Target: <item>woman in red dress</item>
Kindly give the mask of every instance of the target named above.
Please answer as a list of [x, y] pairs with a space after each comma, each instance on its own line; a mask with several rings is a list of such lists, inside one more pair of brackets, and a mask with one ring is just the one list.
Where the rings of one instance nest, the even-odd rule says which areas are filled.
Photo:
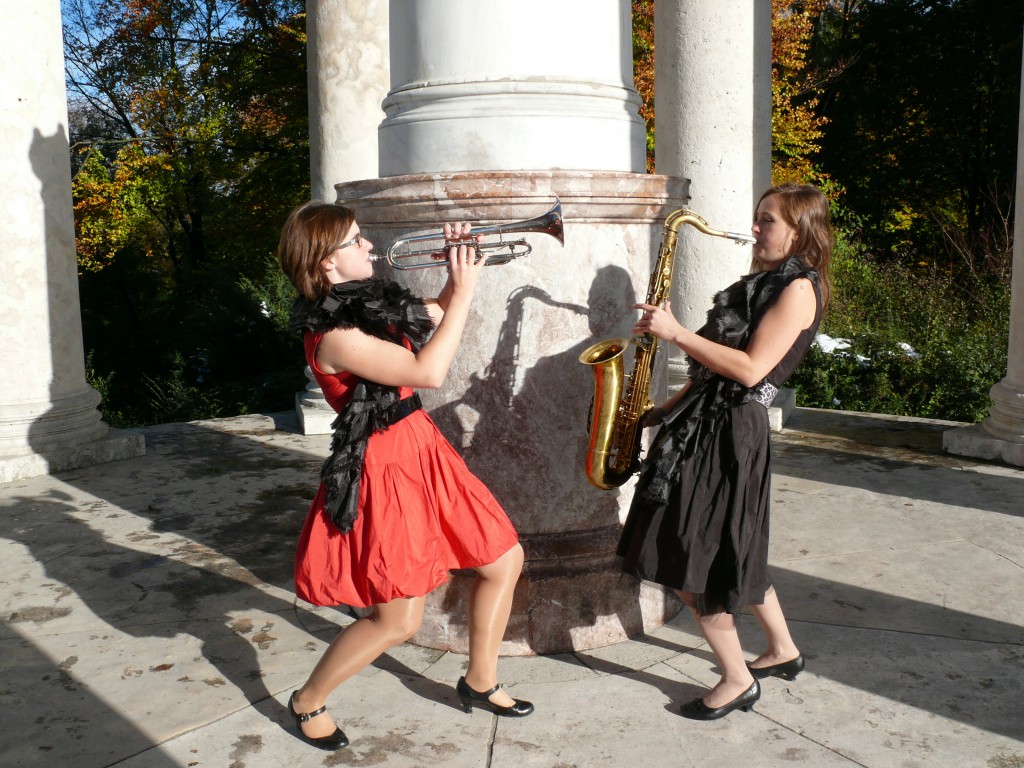
[[[511, 698], [497, 683], [497, 655], [510, 613], [513, 592], [523, 565], [523, 551], [511, 522], [494, 497], [445, 440], [421, 406], [412, 388], [437, 388], [444, 382], [460, 343], [483, 262], [470, 243], [449, 248], [448, 280], [436, 300], [419, 300], [395, 282], [373, 278], [372, 243], [361, 234], [352, 211], [340, 205], [312, 201], [292, 211], [283, 229], [278, 253], [281, 267], [299, 293], [292, 315], [292, 326], [302, 332], [306, 359], [327, 400], [339, 414], [333, 425], [332, 453], [321, 469], [321, 484], [305, 522], [296, 557], [297, 596], [316, 605], [349, 605], [373, 610], [347, 627], [332, 641], [304, 685], [293, 693], [288, 705], [302, 739], [322, 749], [339, 749], [349, 741], [326, 712], [326, 699], [337, 686], [374, 661], [382, 652], [413, 637], [423, 620], [425, 595], [447, 580], [449, 570], [473, 568], [477, 573], [469, 604], [469, 665], [455, 690], [467, 713], [475, 703], [501, 716], [518, 717], [532, 713], [533, 704]], [[444, 225], [445, 237], [470, 236], [469, 224]]]

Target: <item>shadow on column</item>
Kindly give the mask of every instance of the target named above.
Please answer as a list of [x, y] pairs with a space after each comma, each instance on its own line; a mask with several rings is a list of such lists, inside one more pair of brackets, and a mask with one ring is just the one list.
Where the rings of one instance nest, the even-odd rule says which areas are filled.
[[[526, 555], [523, 578], [518, 588], [507, 640], [527, 646], [535, 653], [555, 653], [610, 643], [643, 629], [640, 583], [620, 577], [614, 555], [620, 529], [620, 491], [599, 491], [589, 485], [584, 473], [589, 406], [594, 390], [592, 370], [578, 361], [579, 355], [594, 342], [611, 336], [629, 336], [635, 297], [627, 271], [610, 265], [599, 270], [591, 284], [586, 307], [556, 300], [541, 288], [529, 285], [514, 290], [506, 302], [506, 315], [493, 356], [483, 376], [474, 375], [464, 397], [430, 412], [440, 429], [461, 452], [471, 470], [485, 482], [505, 508], [521, 536]], [[519, 345], [536, 346], [536, 339], [563, 337], [564, 333], [545, 334], [545, 326], [561, 323], [571, 314], [588, 316], [591, 336], [565, 350], [538, 359], [526, 370], [519, 361]], [[463, 636], [470, 579], [454, 580], [440, 608]], [[539, 320], [523, 327], [528, 302], [536, 302], [547, 310]], [[660, 606], [646, 606], [646, 613], [670, 611], [663, 619], [677, 612], [675, 600], [666, 597]], [[468, 410], [476, 426], [469, 431], [461, 418]]]

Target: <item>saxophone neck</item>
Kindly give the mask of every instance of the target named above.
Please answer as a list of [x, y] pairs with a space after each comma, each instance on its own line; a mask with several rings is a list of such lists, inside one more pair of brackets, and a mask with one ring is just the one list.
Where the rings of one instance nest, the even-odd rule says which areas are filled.
[[740, 244], [751, 244], [755, 242], [755, 238], [748, 234], [712, 229], [703, 217], [696, 213], [687, 209], [678, 209], [669, 215], [664, 225], [666, 230], [676, 232], [685, 224], [691, 225], [703, 234], [728, 239]]

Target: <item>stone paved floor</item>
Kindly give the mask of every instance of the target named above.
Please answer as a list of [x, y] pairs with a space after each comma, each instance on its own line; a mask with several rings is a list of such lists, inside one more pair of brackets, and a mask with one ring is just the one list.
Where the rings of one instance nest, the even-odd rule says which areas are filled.
[[[818, 766], [1023, 768], [1024, 764], [1024, 471], [943, 455], [940, 434], [951, 424], [798, 409], [775, 442], [772, 566], [778, 589], [809, 668], [795, 681], [768, 680], [756, 709], [712, 723], [694, 723], [678, 716], [678, 703], [694, 697], [716, 678], [713, 659], [685, 613], [647, 636], [576, 654], [501, 659], [501, 674], [513, 695], [535, 701], [538, 713], [519, 722], [460, 712], [451, 687], [465, 666], [465, 657], [404, 644], [336, 691], [330, 705], [353, 744], [333, 755], [309, 748], [294, 737], [285, 710], [288, 693], [302, 681], [325, 644], [350, 616], [297, 604], [290, 589], [291, 555], [327, 439], [298, 435], [290, 413], [147, 428], [145, 457], [0, 485], [0, 765], [149, 768], [308, 766], [627, 766]], [[759, 636], [753, 618], [743, 617], [740, 630], [753, 656]]]

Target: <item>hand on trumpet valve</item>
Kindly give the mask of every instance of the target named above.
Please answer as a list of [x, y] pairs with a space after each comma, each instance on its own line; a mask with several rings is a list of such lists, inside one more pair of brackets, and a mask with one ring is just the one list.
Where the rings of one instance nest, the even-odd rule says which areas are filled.
[[454, 225], [446, 223], [443, 230], [445, 245], [447, 249], [448, 270], [453, 286], [456, 290], [462, 287], [472, 290], [475, 286], [479, 273], [480, 268], [486, 262], [486, 258], [480, 257], [476, 247], [478, 238], [471, 235], [471, 225], [467, 223], [459, 223]]

